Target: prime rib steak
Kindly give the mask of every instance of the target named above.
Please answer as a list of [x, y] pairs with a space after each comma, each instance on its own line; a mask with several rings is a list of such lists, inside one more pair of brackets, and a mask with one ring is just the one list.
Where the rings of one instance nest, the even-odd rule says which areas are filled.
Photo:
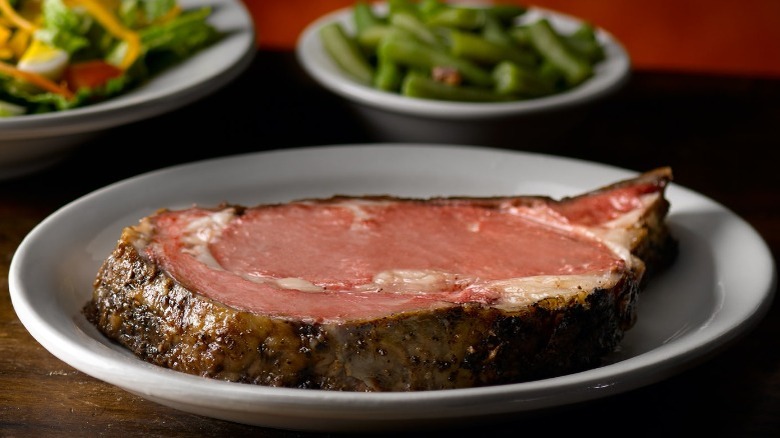
[[410, 391], [487, 386], [552, 377], [597, 367], [636, 322], [639, 294], [652, 274], [673, 262], [678, 247], [665, 222], [670, 205], [664, 194], [673, 174], [666, 166], [577, 196], [558, 199], [542, 196], [401, 198], [388, 195], [340, 196], [250, 207], [227, 204], [178, 210], [163, 209], [126, 228], [96, 276], [92, 298], [84, 307], [84, 315], [105, 335], [149, 362], [186, 373], [230, 381], [272, 386], [355, 391]]

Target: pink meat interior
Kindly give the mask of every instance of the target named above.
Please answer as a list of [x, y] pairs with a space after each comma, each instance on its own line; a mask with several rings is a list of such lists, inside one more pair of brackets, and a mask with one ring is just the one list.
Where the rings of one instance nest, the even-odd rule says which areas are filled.
[[576, 234], [564, 232], [519, 216], [469, 206], [447, 207], [428, 207], [416, 204], [393, 204], [388, 206], [362, 207], [359, 216], [351, 209], [338, 206], [295, 205], [278, 208], [249, 210], [240, 220], [234, 221], [210, 247], [215, 258], [225, 270], [278, 278], [290, 277], [301, 278], [330, 290], [348, 290], [370, 282], [377, 273], [394, 269], [443, 271], [475, 277], [488, 281], [537, 275], [577, 274], [610, 268], [615, 262], [615, 255], [603, 246]]
[[[373, 317], [424, 308], [428, 309], [471, 301], [490, 304], [501, 299], [501, 289], [494, 287], [493, 282], [537, 276], [600, 275], [625, 268], [625, 262], [587, 230], [642, 206], [640, 194], [652, 191], [654, 187], [633, 187], [562, 204], [539, 202], [518, 209], [508, 205], [488, 208], [478, 203], [460, 202], [431, 205], [414, 202], [365, 202], [353, 201], [297, 203], [251, 208], [236, 216], [208, 241], [208, 255], [213, 258], [212, 265], [202, 262], [189, 251], [182, 237], [192, 221], [213, 214], [213, 210], [196, 208], [161, 213], [154, 217], [155, 235], [146, 250], [149, 257], [158, 263], [185, 287], [236, 309], [276, 316], [328, 321]], [[444, 275], [432, 279], [439, 282], [419, 290], [398, 284], [377, 284], [374, 279], [383, 273], [399, 271], [430, 272]], [[298, 279], [316, 288], [309, 290], [271, 281], [278, 279]]]

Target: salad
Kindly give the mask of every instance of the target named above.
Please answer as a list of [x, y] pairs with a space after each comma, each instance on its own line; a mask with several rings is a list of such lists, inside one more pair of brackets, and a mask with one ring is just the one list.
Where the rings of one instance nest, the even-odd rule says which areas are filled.
[[0, 117], [17, 116], [62, 111], [101, 102], [128, 91], [144, 82], [157, 73], [215, 42], [221, 35], [207, 20], [211, 13], [211, 6], [205, 6], [194, 9], [183, 9], [177, 0], [0, 0]]

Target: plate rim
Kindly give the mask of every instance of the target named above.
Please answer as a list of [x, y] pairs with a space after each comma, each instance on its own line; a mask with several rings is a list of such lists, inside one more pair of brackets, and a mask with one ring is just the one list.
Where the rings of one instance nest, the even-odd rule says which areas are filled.
[[[271, 157], [295, 158], [304, 155], [358, 153], [373, 155], [381, 153], [424, 152], [428, 154], [465, 153], [522, 159], [543, 160], [630, 176], [638, 172], [589, 161], [529, 152], [503, 150], [476, 146], [403, 143], [374, 143], [304, 147], [248, 153], [181, 164], [149, 172], [111, 184], [72, 201], [48, 216], [25, 237], [12, 258], [9, 273], [9, 288], [12, 304], [21, 322], [38, 342], [57, 357], [82, 372], [156, 402], [199, 414], [255, 425], [313, 430], [345, 430], [353, 428], [368, 429], [392, 427], [400, 415], [408, 417], [404, 427], [441, 420], [474, 419], [487, 414], [510, 414], [535, 411], [605, 397], [657, 382], [691, 367], [731, 344], [757, 325], [769, 309], [775, 293], [777, 275], [771, 253], [763, 238], [749, 224], [714, 200], [673, 183], [669, 186], [670, 192], [692, 197], [706, 206], [726, 215], [733, 224], [749, 237], [767, 271], [762, 292], [758, 291], [750, 312], [703, 341], [670, 343], [620, 362], [624, 370], [617, 372], [614, 364], [555, 378], [501, 386], [401, 393], [348, 393], [286, 388], [272, 388], [210, 380], [156, 367], [138, 360], [134, 376], [124, 376], [125, 371], [113, 357], [108, 365], [94, 366], [99, 353], [85, 348], [83, 342], [101, 343], [88, 337], [63, 343], [62, 327], [49, 326], [25, 289], [24, 262], [36, 257], [31, 252], [44, 232], [85, 203], [96, 202], [116, 191], [159, 178], [219, 166], [228, 166]], [[197, 395], [205, 388], [224, 405], [215, 410], [213, 404], [195, 400], [184, 402], [176, 398], [188, 394], [188, 386]], [[163, 372], [167, 386], [140, 391], [132, 385]], [[289, 418], [278, 417], [280, 407], [297, 407], [300, 413]], [[435, 416], [421, 407], [434, 401], [441, 409]], [[467, 415], [476, 403], [483, 406], [479, 415]], [[652, 365], [655, 373], [636, 374]], [[305, 427], [300, 424], [301, 417], [311, 421]]]

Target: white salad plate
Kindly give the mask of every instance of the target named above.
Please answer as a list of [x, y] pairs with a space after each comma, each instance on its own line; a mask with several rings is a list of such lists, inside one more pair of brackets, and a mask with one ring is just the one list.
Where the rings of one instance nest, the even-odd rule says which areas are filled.
[[101, 103], [64, 111], [8, 117], [0, 117], [0, 179], [12, 178], [36, 171], [60, 160], [81, 142], [91, 139], [104, 130], [155, 116], [184, 106], [213, 92], [226, 85], [248, 67], [255, 54], [255, 29], [251, 15], [241, 0], [177, 0], [184, 10], [207, 6], [214, 8], [208, 21], [219, 31], [224, 32], [224, 37], [214, 45], [207, 47], [180, 63], [156, 75], [140, 87]]
[[680, 244], [680, 255], [674, 265], [653, 280], [640, 299], [637, 324], [627, 333], [619, 350], [600, 368], [548, 379], [491, 387], [399, 393], [368, 393], [268, 387], [221, 381], [181, 373], [146, 363], [101, 335], [82, 315], [81, 309], [91, 297], [93, 277], [115, 245], [122, 229], [162, 207], [175, 208], [231, 202], [248, 205], [338, 194], [392, 194], [402, 196], [466, 195], [471, 196], [542, 194], [556, 197], [574, 195], [634, 176], [637, 172], [576, 159], [480, 147], [402, 143], [323, 146], [261, 152], [201, 161], [153, 171], [107, 186], [73, 201], [47, 217], [25, 237], [11, 261], [9, 281], [12, 303], [21, 322], [39, 343], [58, 358], [78, 370], [144, 398], [183, 411], [246, 424], [293, 430], [328, 431], [381, 431], [457, 424], [504, 416], [528, 414], [621, 393], [666, 379], [715, 355], [753, 328], [769, 310], [777, 280], [774, 262], [766, 243], [748, 223], [711, 199], [672, 182], [666, 192], [671, 205], [668, 221]]

